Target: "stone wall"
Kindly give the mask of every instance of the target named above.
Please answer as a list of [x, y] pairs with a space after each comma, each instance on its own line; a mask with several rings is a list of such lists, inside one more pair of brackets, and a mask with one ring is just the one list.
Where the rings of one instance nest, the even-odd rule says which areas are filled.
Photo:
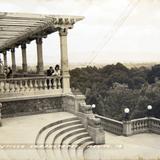
[[49, 97], [47, 98], [40, 98], [32, 99], [20, 100], [16, 101], [16, 100], [6, 102], [2, 102], [2, 118], [7, 117], [19, 116], [24, 115], [28, 115], [40, 113], [46, 113], [58, 111], [63, 111], [62, 104], [62, 97]]

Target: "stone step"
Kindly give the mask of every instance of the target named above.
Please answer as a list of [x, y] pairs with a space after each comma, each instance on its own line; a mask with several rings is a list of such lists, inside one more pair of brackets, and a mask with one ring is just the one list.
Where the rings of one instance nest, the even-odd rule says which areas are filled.
[[[62, 123], [52, 123], [52, 125], [50, 124], [46, 126], [48, 127], [43, 127], [43, 129], [45, 128], [38, 137], [37, 141], [36, 139], [36, 143], [37, 145], [41, 145], [45, 146], [45, 143], [47, 145], [51, 145], [53, 140], [49, 141], [46, 140], [51, 136], [49, 135], [52, 135], [55, 131], [64, 130], [65, 128], [65, 127], [77, 125], [76, 126], [78, 125], [78, 127], [83, 127], [83, 126], [78, 118], [69, 118], [69, 119], [61, 121], [60, 122]], [[44, 159], [45, 157], [46, 159], [46, 154], [48, 159], [49, 159], [49, 156], [48, 152], [52, 152], [52, 156], [53, 156], [52, 147], [49, 149], [45, 150], [45, 147], [42, 149], [37, 149], [37, 151], [40, 157]]]
[[[63, 156], [65, 159], [66, 160], [70, 160], [69, 151], [68, 149], [70, 145], [71, 144], [75, 141], [81, 138], [87, 137], [90, 135], [86, 132], [83, 132], [75, 135], [71, 135], [73, 136], [69, 137], [63, 141], [62, 140], [61, 153], [58, 149], [57, 151], [59, 151], [57, 153], [58, 155], [63, 154]], [[63, 149], [62, 146], [65, 146]]]
[[81, 138], [75, 141], [71, 144], [70, 145], [68, 149], [69, 149], [69, 153], [71, 160], [73, 160], [77, 159], [77, 152], [76, 154], [77, 150], [78, 146], [79, 146], [87, 142], [91, 142], [92, 140], [92, 138], [88, 136], [88, 137]]
[[56, 148], [55, 150], [58, 148], [60, 151], [60, 146], [59, 146], [61, 143], [62, 142], [58, 140], [57, 142], [57, 138], [59, 138], [59, 136], [63, 136], [65, 134], [69, 132], [73, 132], [78, 131], [80, 132], [81, 130], [84, 131], [85, 131], [85, 130], [82, 124], [75, 124], [77, 125], [68, 126], [60, 129], [54, 132], [54, 134], [51, 134], [48, 138], [45, 144], [46, 145], [50, 145], [50, 144], [54, 145], [52, 147], [52, 149], [46, 149], [46, 152], [49, 157], [53, 157], [55, 154], [54, 148]]
[[43, 143], [45, 147], [45, 144], [52, 144], [53, 138], [52, 141], [48, 140], [50, 137], [51, 135], [52, 137], [57, 135], [61, 129], [61, 131], [64, 129], [69, 126], [77, 125], [81, 125], [80, 120], [76, 120], [74, 121], [66, 122], [58, 125], [47, 133], [44, 140], [44, 143]]
[[39, 137], [42, 133], [43, 132], [47, 129], [59, 124], [70, 121], [75, 120], [79, 120], [78, 117], [71, 117], [73, 118], [69, 118], [61, 120], [51, 123], [47, 125], [42, 128], [41, 128], [36, 137], [35, 144], [37, 144], [37, 142], [39, 138]]
[[85, 160], [84, 157], [84, 152], [87, 148], [88, 146], [93, 145], [94, 145], [94, 141], [90, 141], [86, 142], [84, 144], [80, 145], [76, 148], [76, 152], [77, 160], [81, 159], [79, 160]]
[[76, 124], [81, 124], [80, 120], [70, 120], [72, 121], [61, 122], [63, 123], [58, 123], [54, 125], [49, 127], [50, 128], [47, 128], [41, 132], [41, 135], [40, 133], [37, 139], [36, 138], [36, 143], [34, 144], [44, 144], [44, 141], [46, 141], [48, 136], [54, 132], [54, 131], [58, 130], [67, 126], [70, 126]]
[[61, 144], [62, 146], [63, 141], [72, 136], [78, 133], [82, 133], [87, 131], [86, 130], [83, 126], [83, 124], [81, 128], [80, 127], [73, 130], [71, 130], [61, 135], [55, 140], [54, 144]]
[[[68, 149], [68, 145], [62, 145], [63, 139], [64, 140], [72, 136], [77, 134], [86, 132], [86, 130], [83, 126], [82, 124], [81, 128], [76, 128], [78, 129], [71, 130], [67, 132], [66, 132], [58, 137], [58, 138], [54, 140], [56, 141], [52, 143], [55, 144], [59, 144], [62, 146], [60, 146], [55, 150], [53, 150], [54, 154], [57, 154], [54, 152], [61, 152], [58, 154], [62, 154], [61, 151], [61, 149], [65, 148], [66, 150], [66, 146]], [[69, 155], [68, 154], [64, 156], [64, 159], [69, 159]]]

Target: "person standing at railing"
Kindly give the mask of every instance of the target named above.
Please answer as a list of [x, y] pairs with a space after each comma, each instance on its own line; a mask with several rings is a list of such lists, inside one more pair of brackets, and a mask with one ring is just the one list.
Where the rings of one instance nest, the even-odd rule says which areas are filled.
[[12, 76], [12, 71], [11, 67], [8, 67], [7, 74], [7, 78], [11, 78]]
[[[61, 84], [62, 84], [62, 80], [60, 79], [59, 78], [60, 74], [61, 76], [60, 66], [57, 64], [55, 67], [53, 76], [56, 76], [56, 88], [58, 88], [58, 85], [59, 79]], [[62, 87], [62, 86], [61, 85], [61, 87]]]
[[60, 66], [57, 64], [55, 67], [54, 74], [52, 75], [56, 76], [60, 76]]
[[[52, 76], [54, 72], [54, 70], [52, 66], [51, 65], [47, 71], [47, 76]], [[48, 78], [47, 80], [47, 87], [49, 90], [50, 86], [50, 81], [49, 83], [50, 80]], [[53, 79], [51, 79], [51, 84], [52, 86], [53, 84]]]

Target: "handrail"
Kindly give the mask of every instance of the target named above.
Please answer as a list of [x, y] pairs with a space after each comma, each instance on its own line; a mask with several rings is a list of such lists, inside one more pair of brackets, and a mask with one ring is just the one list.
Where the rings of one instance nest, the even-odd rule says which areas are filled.
[[123, 122], [113, 119], [102, 116], [96, 114], [95, 116], [101, 119], [107, 120], [113, 122], [120, 124], [123, 124]]
[[26, 77], [16, 78], [12, 78], [0, 79], [0, 81], [7, 81], [20, 80], [27, 80], [34, 79], [32, 80], [37, 79], [51, 79], [62, 78], [62, 76], [43, 76], [41, 77]]
[[103, 129], [107, 131], [118, 135], [122, 135], [123, 129], [123, 122], [119, 121], [109, 118], [98, 115], [95, 115], [96, 118], [100, 118], [102, 127], [103, 127]]

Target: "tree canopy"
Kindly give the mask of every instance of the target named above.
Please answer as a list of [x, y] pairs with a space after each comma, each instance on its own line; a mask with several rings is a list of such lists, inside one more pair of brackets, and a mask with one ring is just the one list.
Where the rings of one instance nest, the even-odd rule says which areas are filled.
[[71, 87], [74, 88], [79, 89], [82, 93], [86, 95], [86, 100], [88, 104], [96, 104], [96, 108], [93, 111], [97, 113], [104, 116], [120, 120], [122, 120], [123, 116], [123, 111], [126, 107], [130, 108], [130, 118], [138, 118], [146, 116], [147, 109], [147, 105], [153, 105], [152, 114], [156, 117], [160, 117], [160, 85], [158, 79], [160, 76], [160, 65], [156, 65], [149, 69], [144, 67], [136, 68], [132, 68], [130, 69], [120, 63], [115, 64], [117, 65], [107, 65], [102, 68], [99, 68], [87, 66], [86, 68], [77, 68], [70, 71], [71, 77]]

